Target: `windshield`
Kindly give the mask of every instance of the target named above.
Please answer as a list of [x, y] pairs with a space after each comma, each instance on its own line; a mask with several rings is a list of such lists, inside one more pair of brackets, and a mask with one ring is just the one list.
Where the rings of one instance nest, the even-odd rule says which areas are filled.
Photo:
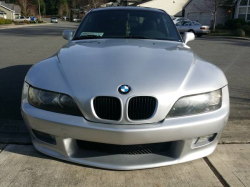
[[165, 13], [141, 10], [104, 10], [100, 11], [94, 11], [89, 13], [85, 18], [83, 22], [79, 27], [75, 35], [74, 40], [80, 39], [101, 38], [129, 38], [152, 39], [167, 40], [178, 41], [182, 41], [169, 15]]

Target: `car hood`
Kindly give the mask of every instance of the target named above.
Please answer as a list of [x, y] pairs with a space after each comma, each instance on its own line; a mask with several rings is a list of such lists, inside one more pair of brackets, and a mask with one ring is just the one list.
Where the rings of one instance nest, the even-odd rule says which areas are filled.
[[[224, 74], [215, 66], [200, 59], [184, 44], [179, 42], [151, 40], [129, 39], [96, 39], [71, 42], [62, 48], [57, 55], [36, 65], [31, 69], [26, 78], [27, 82], [36, 87], [44, 89], [68, 94], [74, 98], [86, 118], [92, 121], [98, 121], [93, 115], [93, 108], [91, 103], [96, 96], [112, 96], [120, 99], [125, 109], [127, 105], [127, 101], [134, 96], [151, 96], [157, 98], [159, 111], [150, 121], [146, 121], [150, 123], [157, 122], [163, 119], [176, 101], [182, 96], [196, 94], [216, 90], [227, 84]], [[129, 94], [122, 95], [118, 91], [119, 86], [124, 84], [130, 86], [132, 90]], [[138, 123], [125, 120], [118, 122], [124, 124], [133, 123]]]
[[147, 95], [148, 94], [153, 95], [160, 92], [164, 93], [168, 92], [176, 91], [180, 86], [187, 75], [194, 61], [194, 53], [183, 47], [182, 43], [176, 42], [149, 41], [147, 40], [130, 40], [110, 39], [108, 40], [91, 40], [72, 43], [62, 48], [58, 55], [59, 61], [63, 74], [77, 94], [83, 88], [87, 89], [90, 94], [112, 95], [117, 92], [117, 88], [123, 84], [129, 85], [133, 90], [131, 94]]

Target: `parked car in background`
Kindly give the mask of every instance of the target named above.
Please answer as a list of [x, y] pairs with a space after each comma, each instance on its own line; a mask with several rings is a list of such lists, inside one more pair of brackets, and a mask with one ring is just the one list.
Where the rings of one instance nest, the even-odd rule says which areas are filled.
[[172, 17], [172, 19], [175, 24], [181, 21], [191, 21], [189, 19], [182, 17]]
[[81, 22], [81, 19], [79, 18], [74, 18], [73, 21], [76, 22]]
[[69, 21], [69, 17], [67, 16], [63, 16], [62, 19], [62, 21]]
[[193, 32], [197, 37], [201, 37], [203, 35], [210, 33], [210, 26], [203, 25], [195, 21], [181, 21], [177, 23], [176, 22], [176, 26], [178, 30], [180, 33], [189, 32]]
[[15, 18], [14, 21], [23, 22], [21, 21], [26, 21], [26, 17], [22, 16], [19, 16]]
[[56, 17], [52, 17], [51, 19], [51, 23], [58, 23], [58, 19]]
[[37, 18], [33, 16], [34, 17], [30, 17], [30, 21], [32, 21], [36, 22], [37, 20]]
[[25, 17], [25, 21], [30, 21], [32, 19], [29, 17]]

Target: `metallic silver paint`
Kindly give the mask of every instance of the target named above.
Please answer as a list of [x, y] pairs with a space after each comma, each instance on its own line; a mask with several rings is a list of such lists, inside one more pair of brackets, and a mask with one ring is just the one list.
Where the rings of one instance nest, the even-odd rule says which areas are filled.
[[[134, 124], [155, 123], [164, 119], [174, 104], [180, 97], [190, 95], [214, 91], [228, 84], [223, 72], [215, 66], [199, 59], [185, 44], [178, 42], [152, 40], [120, 39], [97, 39], [93, 40], [73, 41], [64, 47], [56, 56], [41, 62], [31, 68], [26, 77], [26, 82], [37, 88], [63, 93], [70, 95], [76, 102], [83, 114], [85, 118], [91, 121], [102, 123], [123, 124]], [[126, 113], [127, 99], [134, 96], [151, 96], [157, 98], [158, 102], [158, 106], [156, 114], [150, 120], [132, 121], [127, 117]], [[94, 114], [91, 102], [96, 96], [113, 96], [119, 98], [122, 102], [123, 112], [121, 120], [117, 122], [99, 119]], [[121, 84], [125, 84], [129, 85], [133, 88], [129, 94], [122, 95], [116, 90]]]
[[183, 38], [184, 44], [186, 44], [191, 41], [195, 40], [195, 37], [194, 33], [190, 32], [186, 32], [183, 34]]
[[[220, 135], [227, 123], [229, 112], [229, 96], [226, 78], [220, 69], [196, 56], [186, 44], [179, 42], [152, 40], [128, 39], [90, 39], [92, 40], [71, 41], [58, 52], [58, 54], [33, 66], [27, 74], [23, 90], [21, 110], [24, 120], [31, 134], [35, 148], [44, 153], [65, 160], [98, 167], [120, 170], [127, 170], [148, 168], [180, 163], [206, 156], [212, 153], [216, 147]], [[172, 156], [152, 154], [146, 155], [93, 155], [79, 149], [76, 143], [76, 139], [89, 141], [123, 145], [153, 143], [175, 141], [171, 151]], [[73, 98], [82, 112], [85, 118], [55, 113], [32, 107], [27, 101], [29, 84], [35, 87], [47, 90], [68, 94]], [[178, 99], [184, 96], [214, 91], [222, 88], [222, 107], [216, 111], [197, 115], [172, 118], [166, 118], [167, 114]], [[129, 99], [134, 96], [151, 96], [157, 98], [158, 104], [155, 114], [150, 120], [132, 121], [127, 117], [127, 106]], [[113, 96], [119, 98], [122, 103], [122, 116], [119, 122], [99, 119], [94, 113], [92, 101], [95, 96]], [[31, 130], [32, 129], [51, 134], [57, 141], [57, 145], [51, 145], [36, 139]], [[217, 137], [211, 144], [197, 148], [193, 148], [194, 139], [215, 133], [219, 133]], [[118, 92], [118, 87], [123, 84], [129, 85], [133, 88], [130, 93], [123, 95]]]
[[70, 42], [72, 40], [74, 33], [73, 35], [73, 31], [69, 30], [64, 30], [66, 31], [63, 31], [62, 35], [64, 39], [68, 40]]

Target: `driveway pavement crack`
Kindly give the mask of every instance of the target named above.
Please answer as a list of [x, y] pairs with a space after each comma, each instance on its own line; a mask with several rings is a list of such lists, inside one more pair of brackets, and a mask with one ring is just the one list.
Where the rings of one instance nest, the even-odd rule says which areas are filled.
[[223, 186], [224, 187], [230, 187], [230, 186], [227, 182], [219, 172], [213, 165], [206, 156], [205, 158], [203, 158], [206, 163], [211, 170]]

